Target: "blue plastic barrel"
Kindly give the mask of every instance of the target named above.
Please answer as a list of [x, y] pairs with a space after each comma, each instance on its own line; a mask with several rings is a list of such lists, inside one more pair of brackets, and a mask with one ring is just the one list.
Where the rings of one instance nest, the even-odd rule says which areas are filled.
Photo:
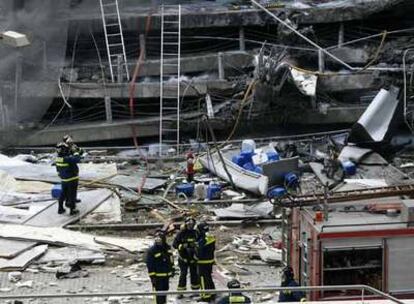
[[190, 183], [184, 183], [176, 186], [176, 195], [180, 194], [178, 193], [183, 193], [188, 197], [192, 197], [194, 193], [194, 184]]
[[216, 184], [210, 184], [207, 189], [207, 197], [209, 200], [220, 199], [221, 187], [220, 185]]
[[276, 161], [280, 160], [279, 154], [277, 152], [273, 151], [268, 151], [270, 152], [266, 152], [267, 157], [269, 162], [272, 161]]
[[232, 162], [236, 164], [241, 167], [245, 164], [245, 158], [240, 155], [234, 155], [232, 158]]
[[53, 185], [53, 186], [51, 190], [51, 194], [52, 198], [59, 199], [62, 192], [62, 188], [61, 184], [57, 184]]
[[356, 174], [356, 166], [353, 162], [348, 160], [349, 161], [346, 161], [342, 162], [343, 172], [344, 170], [345, 174], [351, 176]]
[[240, 154], [240, 155], [243, 159], [244, 164], [251, 162], [252, 162], [252, 158], [254, 154], [254, 152], [250, 151], [242, 151]]
[[269, 199], [280, 198], [281, 198], [287, 194], [287, 190], [283, 187], [277, 186], [272, 188], [267, 192], [267, 196]]
[[256, 166], [251, 162], [248, 162], [244, 164], [243, 167], [246, 170], [250, 171], [255, 172], [255, 170]]
[[295, 188], [299, 186], [299, 179], [295, 173], [291, 172], [290, 172], [286, 174], [284, 178], [285, 180], [285, 185], [289, 188]]

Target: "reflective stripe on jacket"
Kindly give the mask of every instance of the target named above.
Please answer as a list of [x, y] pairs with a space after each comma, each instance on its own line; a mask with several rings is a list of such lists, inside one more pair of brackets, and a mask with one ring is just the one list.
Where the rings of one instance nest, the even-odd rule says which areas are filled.
[[251, 303], [251, 299], [248, 297], [240, 293], [236, 293], [229, 296], [226, 296], [220, 299], [217, 303], [218, 304], [246, 304]]

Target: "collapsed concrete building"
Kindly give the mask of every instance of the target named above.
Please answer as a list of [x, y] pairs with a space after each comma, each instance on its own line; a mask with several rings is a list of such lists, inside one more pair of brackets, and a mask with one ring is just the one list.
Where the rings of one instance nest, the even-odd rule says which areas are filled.
[[[174, 129], [178, 120], [184, 133], [191, 138], [200, 138], [200, 114], [207, 112], [206, 99], [210, 99], [216, 117], [211, 121], [216, 129], [227, 130], [237, 121], [241, 121], [240, 130], [266, 125], [268, 129], [279, 124], [328, 124], [353, 123], [380, 89], [393, 85], [402, 88], [406, 79], [407, 88], [401, 95], [409, 96], [412, 79], [411, 56], [405, 52], [410, 46], [412, 33], [410, 16], [414, 9], [414, 4], [406, 0], [372, 0], [368, 1], [285, 1], [275, 4], [267, 1], [262, 8], [245, 1], [183, 3], [181, 9], [180, 32], [180, 107], [181, 117], [177, 119], [173, 110], [164, 127]], [[51, 145], [69, 132], [80, 142], [102, 141], [135, 137], [148, 138], [158, 137], [160, 130], [160, 87], [161, 11], [149, 3], [138, 4], [133, 1], [120, 1], [119, 5], [126, 60], [120, 59], [111, 74], [107, 54], [99, 2], [83, 0], [45, 6], [33, 1], [5, 1], [4, 9], [14, 12], [12, 16], [2, 21], [29, 33], [33, 44], [17, 54], [3, 47], [2, 54], [14, 54], [2, 71], [2, 115], [3, 145]], [[316, 48], [286, 26], [286, 24], [322, 48]], [[177, 82], [177, 77], [168, 76], [168, 68], [164, 71], [165, 81]], [[39, 18], [39, 9], [55, 19]], [[55, 31], [51, 38], [44, 29], [53, 27]], [[22, 22], [28, 15], [33, 17], [30, 24]], [[253, 94], [246, 94], [250, 84]], [[163, 14], [169, 15], [168, 8]]]

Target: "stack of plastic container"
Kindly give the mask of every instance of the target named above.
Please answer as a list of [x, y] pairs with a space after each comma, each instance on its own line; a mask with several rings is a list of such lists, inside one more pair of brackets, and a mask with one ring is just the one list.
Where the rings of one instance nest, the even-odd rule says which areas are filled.
[[254, 140], [249, 139], [243, 140], [240, 154], [238, 154], [232, 157], [232, 162], [245, 169], [252, 172], [263, 174], [263, 170], [261, 166], [262, 165], [269, 162], [278, 161], [279, 159], [279, 155], [275, 149], [270, 146], [264, 149], [256, 149], [256, 145]]

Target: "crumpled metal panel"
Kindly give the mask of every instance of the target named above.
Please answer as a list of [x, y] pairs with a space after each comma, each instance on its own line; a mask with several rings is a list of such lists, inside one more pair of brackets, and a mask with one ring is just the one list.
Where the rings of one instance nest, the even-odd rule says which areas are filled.
[[398, 106], [399, 101], [398, 96], [399, 92], [399, 88], [391, 86], [390, 90], [381, 89], [374, 99], [370, 104], [358, 121], [353, 127], [348, 141], [354, 143], [367, 142], [379, 142], [384, 141], [389, 130]]

